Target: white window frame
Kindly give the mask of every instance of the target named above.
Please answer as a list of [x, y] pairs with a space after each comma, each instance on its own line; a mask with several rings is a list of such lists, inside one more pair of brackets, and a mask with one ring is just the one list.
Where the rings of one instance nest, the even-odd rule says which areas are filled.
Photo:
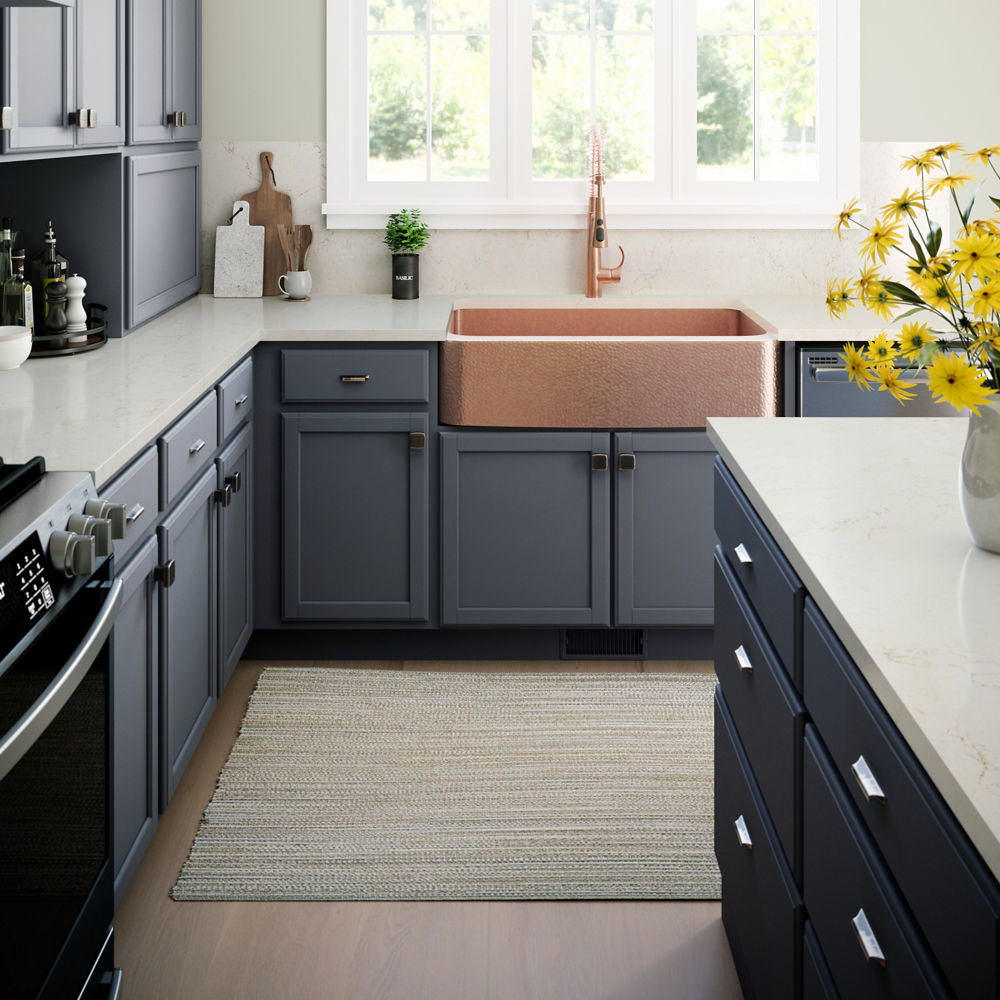
[[[382, 229], [387, 215], [405, 206], [419, 206], [432, 228], [499, 229], [576, 229], [586, 225], [587, 182], [534, 181], [529, 178], [531, 69], [530, 0], [491, 0], [490, 37], [491, 111], [491, 179], [487, 182], [437, 181], [427, 182], [367, 181], [367, 0], [327, 0], [327, 201], [322, 207], [329, 229]], [[859, 192], [860, 0], [818, 0], [817, 142], [820, 181], [740, 182], [697, 181], [695, 174], [696, 64], [694, 4], [687, 0], [654, 0], [654, 90], [656, 103], [670, 110], [654, 139], [655, 178], [648, 182], [608, 181], [605, 190], [611, 229], [665, 229], [828, 228], [842, 204]], [[614, 122], [604, 122], [605, 134], [613, 130]]]

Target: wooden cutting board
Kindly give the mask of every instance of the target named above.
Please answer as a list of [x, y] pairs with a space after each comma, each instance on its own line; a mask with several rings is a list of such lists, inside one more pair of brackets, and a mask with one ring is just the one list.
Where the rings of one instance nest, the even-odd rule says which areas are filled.
[[214, 279], [214, 296], [219, 297], [260, 297], [262, 293], [262, 282], [265, 236], [264, 227], [249, 225], [249, 205], [244, 201], [234, 202], [231, 225], [217, 226]]
[[261, 186], [255, 191], [244, 195], [241, 199], [249, 204], [250, 226], [263, 226], [265, 232], [263, 274], [263, 295], [281, 295], [277, 280], [287, 269], [285, 258], [277, 233], [277, 225], [282, 224], [293, 227], [291, 196], [277, 191], [273, 184], [273, 152], [261, 152], [260, 157], [262, 173]]

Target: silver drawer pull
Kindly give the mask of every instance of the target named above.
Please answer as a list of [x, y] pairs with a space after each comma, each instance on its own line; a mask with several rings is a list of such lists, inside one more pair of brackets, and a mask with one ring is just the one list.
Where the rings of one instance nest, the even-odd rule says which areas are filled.
[[882, 966], [886, 966], [886, 959], [876, 938], [863, 908], [858, 911], [856, 916], [851, 919], [859, 943], [867, 961], [872, 961]]
[[748, 850], [752, 850], [753, 846], [752, 840], [750, 835], [743, 815], [739, 815], [734, 824], [736, 830], [740, 845]]
[[194, 444], [189, 447], [189, 454], [195, 454], [201, 451], [205, 447], [206, 443], [203, 439], [198, 439]]
[[740, 670], [747, 673], [753, 673], [753, 665], [742, 643], [734, 652]]
[[363, 375], [341, 375], [340, 379], [342, 383], [365, 383], [372, 377], [368, 374]]
[[851, 765], [851, 769], [867, 801], [875, 801], [885, 804], [886, 797], [863, 755]]
[[248, 400], [248, 394], [244, 393], [235, 399], [234, 403], [234, 407], [238, 408]]
[[735, 547], [734, 551], [740, 563], [745, 564], [752, 564], [753, 561], [751, 556], [743, 543], [740, 543]]
[[137, 503], [126, 515], [125, 519], [127, 523], [132, 523], [138, 520], [142, 516], [146, 509], [142, 505]]

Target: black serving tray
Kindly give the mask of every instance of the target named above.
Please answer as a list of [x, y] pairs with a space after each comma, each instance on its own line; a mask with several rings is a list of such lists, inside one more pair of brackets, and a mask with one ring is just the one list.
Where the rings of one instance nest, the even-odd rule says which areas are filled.
[[107, 343], [107, 327], [106, 320], [108, 307], [98, 303], [90, 303], [87, 323], [86, 340], [70, 343], [71, 338], [80, 337], [83, 332], [50, 334], [37, 334], [33, 336], [30, 357], [47, 357], [72, 355], [96, 349]]

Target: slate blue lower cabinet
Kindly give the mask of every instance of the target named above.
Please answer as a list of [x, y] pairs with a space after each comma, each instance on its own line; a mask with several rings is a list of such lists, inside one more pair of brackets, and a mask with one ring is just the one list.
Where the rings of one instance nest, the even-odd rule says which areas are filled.
[[220, 695], [228, 683], [252, 632], [253, 610], [253, 427], [248, 423], [224, 449], [216, 460], [218, 474], [217, 487], [221, 494], [219, 501], [219, 635], [220, 641], [219, 664], [220, 673], [218, 689]]
[[116, 574], [124, 586], [123, 603], [114, 627], [112, 645], [114, 668], [114, 888], [116, 909], [158, 825], [158, 692], [159, 678], [158, 617], [156, 605], [157, 586], [154, 575], [157, 559], [157, 540], [151, 536]]
[[446, 625], [610, 626], [610, 506], [612, 469], [611, 436], [608, 432], [552, 432], [502, 431], [498, 432], [441, 432], [440, 437], [441, 469], [441, 557], [442, 623]]
[[711, 626], [714, 621], [712, 555], [714, 544], [713, 509], [713, 462], [716, 454], [704, 430], [672, 430], [657, 432], [623, 432], [615, 434], [615, 559], [616, 581], [615, 624], [623, 626]]
[[158, 529], [161, 567], [170, 567], [160, 589], [160, 637], [161, 677], [160, 705], [161, 769], [160, 790], [161, 808], [166, 808], [209, 720], [217, 699], [218, 644], [216, 627], [217, 587], [217, 527], [216, 468], [210, 465], [164, 519]]
[[283, 618], [290, 620], [345, 620], [426, 621], [428, 616], [428, 413], [421, 412], [359, 413], [282, 413], [282, 550]]

